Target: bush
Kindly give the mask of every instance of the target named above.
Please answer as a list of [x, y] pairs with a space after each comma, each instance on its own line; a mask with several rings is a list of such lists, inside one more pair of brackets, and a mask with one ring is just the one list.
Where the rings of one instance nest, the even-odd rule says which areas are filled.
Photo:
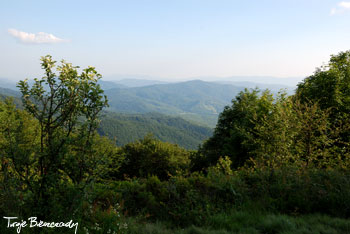
[[125, 159], [120, 169], [120, 173], [115, 175], [115, 178], [123, 178], [125, 177], [130, 178], [134, 177], [143, 178], [153, 175], [157, 176], [161, 180], [167, 179], [171, 176], [178, 175], [187, 174], [189, 168], [190, 160], [189, 161], [190, 152], [176, 145], [162, 142], [149, 135], [142, 140], [132, 143], [126, 145], [120, 149], [120, 153]]

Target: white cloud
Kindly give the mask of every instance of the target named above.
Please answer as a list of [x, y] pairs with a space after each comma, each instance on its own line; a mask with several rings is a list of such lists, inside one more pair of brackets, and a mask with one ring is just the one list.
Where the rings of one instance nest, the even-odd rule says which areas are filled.
[[350, 9], [350, 2], [348, 2], [342, 1], [344, 2], [340, 2], [338, 5], [338, 6], [343, 8]]
[[350, 1], [341, 1], [343, 2], [339, 2], [336, 7], [332, 8], [330, 14], [330, 15], [341, 14], [345, 12], [346, 11], [350, 10]]
[[50, 44], [63, 42], [67, 42], [67, 40], [63, 39], [57, 37], [52, 34], [47, 33], [43, 32], [33, 33], [29, 33], [21, 31], [14, 29], [8, 29], [8, 33], [12, 36], [19, 40], [21, 43], [30, 44]]

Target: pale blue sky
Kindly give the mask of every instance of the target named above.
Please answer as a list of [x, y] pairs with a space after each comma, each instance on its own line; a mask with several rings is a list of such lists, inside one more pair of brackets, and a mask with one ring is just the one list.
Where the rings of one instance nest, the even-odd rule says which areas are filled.
[[312, 74], [315, 69], [328, 61], [331, 54], [350, 49], [350, 1], [322, 0], [252, 0], [248, 1], [224, 0], [151, 0], [98, 1], [58, 0], [32, 1], [0, 0], [0, 77], [15, 79], [31, 78], [42, 75], [39, 62], [40, 56], [50, 54], [57, 60], [64, 59], [82, 67], [93, 65], [104, 76], [111, 77], [115, 74], [135, 74], [170, 79], [179, 79], [203, 76], [253, 76], [304, 77]]

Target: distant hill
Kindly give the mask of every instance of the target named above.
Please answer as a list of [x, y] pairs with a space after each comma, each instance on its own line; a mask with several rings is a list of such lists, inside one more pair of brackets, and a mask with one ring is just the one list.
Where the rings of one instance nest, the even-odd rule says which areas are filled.
[[13, 90], [8, 88], [4, 88], [0, 87], [0, 94], [7, 96], [11, 96], [20, 98], [21, 97], [21, 93], [19, 91], [15, 91]]
[[130, 79], [114, 80], [110, 81], [112, 82], [126, 87], [132, 88], [133, 87], [140, 87], [153, 85], [160, 84], [166, 84], [169, 82], [165, 82], [157, 80], [138, 79], [132, 79], [128, 78]]
[[16, 106], [20, 108], [22, 108], [22, 102], [20, 98], [21, 97], [20, 92], [14, 91], [15, 90], [0, 87], [0, 100], [3, 101], [8, 98], [13, 98], [13, 101]]
[[129, 88], [127, 86], [113, 82], [114, 81], [106, 81], [102, 79], [98, 81], [98, 85], [99, 83], [100, 85], [103, 90], [107, 90], [115, 88], [121, 89], [125, 88]]
[[15, 86], [17, 85], [16, 82], [18, 81], [14, 81], [9, 79], [4, 78], [0, 78], [0, 87], [8, 89], [17, 90], [19, 89]]
[[116, 144], [120, 146], [124, 145], [142, 138], [146, 135], [150, 133], [154, 135], [158, 139], [166, 142], [170, 142], [181, 146], [188, 149], [197, 149], [199, 144], [201, 143], [212, 135], [212, 129], [200, 126], [190, 123], [190, 122], [178, 117], [171, 117], [156, 113], [140, 114], [125, 114], [106, 112], [102, 116], [100, 126], [98, 130], [99, 134], [106, 136], [112, 139], [116, 139]]
[[244, 82], [260, 84], [271, 85], [279, 85], [293, 87], [295, 88], [297, 84], [303, 80], [303, 77], [282, 77], [262, 76], [239, 76], [221, 77], [210, 76], [206, 77], [200, 77], [196, 79], [212, 82], [222, 81], [235, 83], [238, 82]]
[[296, 86], [291, 86], [279, 84], [271, 84], [259, 83], [244, 81], [215, 81], [215, 83], [223, 84], [227, 84], [241, 87], [250, 88], [258, 88], [262, 90], [268, 89], [273, 93], [277, 93], [282, 90], [286, 91], [289, 95], [291, 95], [295, 92]]
[[170, 82], [163, 81], [166, 79], [160, 77], [156, 77], [144, 75], [130, 74], [117, 74], [113, 75], [103, 76], [103, 80], [108, 81], [110, 81], [116, 84], [122, 85], [130, 88], [135, 87], [139, 87], [152, 85], [159, 84], [165, 84]]
[[215, 126], [218, 114], [222, 111], [225, 106], [230, 104], [231, 100], [244, 88], [231, 85], [221, 84], [196, 80], [185, 82], [155, 85], [125, 89], [114, 89], [106, 90], [105, 93], [109, 100], [110, 110], [112, 111], [128, 113], [137, 113], [160, 112], [160, 113], [180, 116], [186, 119], [207, 124], [209, 126]]

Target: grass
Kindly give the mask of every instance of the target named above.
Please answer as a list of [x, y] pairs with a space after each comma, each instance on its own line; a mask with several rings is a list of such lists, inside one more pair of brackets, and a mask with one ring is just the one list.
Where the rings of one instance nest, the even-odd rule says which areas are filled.
[[171, 227], [169, 224], [160, 222], [152, 223], [144, 222], [130, 217], [127, 221], [128, 225], [128, 229], [126, 233], [131, 234], [137, 234], [141, 233], [148, 234], [226, 234], [230, 233], [249, 234], [259, 233], [270, 234], [337, 234], [335, 233], [345, 234], [350, 233], [350, 220], [335, 218], [319, 214], [300, 216], [290, 216], [279, 214], [265, 214], [253, 213], [241, 211], [239, 211], [228, 214], [223, 213], [212, 216], [208, 220], [202, 227], [191, 226], [186, 228]]

